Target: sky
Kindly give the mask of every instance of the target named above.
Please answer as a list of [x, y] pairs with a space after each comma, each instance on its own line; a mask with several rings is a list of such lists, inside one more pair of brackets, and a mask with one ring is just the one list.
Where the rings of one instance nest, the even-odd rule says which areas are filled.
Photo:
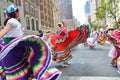
[[75, 16], [76, 20], [77, 18], [79, 22], [80, 20], [80, 23], [84, 24], [85, 22], [84, 8], [85, 2], [88, 0], [72, 0], [73, 12], [73, 16]]

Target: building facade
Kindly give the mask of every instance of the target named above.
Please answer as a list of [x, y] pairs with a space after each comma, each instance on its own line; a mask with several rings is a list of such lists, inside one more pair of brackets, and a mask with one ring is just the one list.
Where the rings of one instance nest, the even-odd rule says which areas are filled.
[[72, 0], [59, 0], [60, 10], [61, 17], [61, 21], [65, 21], [64, 22], [68, 30], [74, 29], [75, 27], [75, 23], [73, 22], [75, 22], [73, 18], [73, 14], [72, 5]]
[[86, 2], [84, 7], [85, 13], [85, 23], [88, 24], [89, 24], [90, 20], [91, 22], [90, 13], [90, 0], [89, 0], [87, 1]]
[[23, 23], [25, 26], [25, 30], [26, 34], [32, 34], [30, 33], [35, 34], [36, 34], [39, 32], [37, 31], [41, 29], [40, 22], [40, 16], [39, 12], [40, 14], [39, 0], [22, 0], [24, 1], [21, 0], [21, 7], [23, 10], [23, 14], [20, 15], [22, 15], [24, 20], [23, 19], [24, 22]]
[[38, 33], [38, 31], [40, 28], [40, 24], [39, 23], [40, 19], [39, 14], [40, 16], [39, 12], [40, 8], [39, 10], [39, 0], [8, 0], [4, 1], [6, 0], [1, 0], [0, 5], [1, 3], [0, 8], [2, 8], [0, 12], [1, 14], [1, 20], [0, 18], [1, 22], [1, 27], [4, 26], [3, 24], [6, 17], [6, 16], [5, 12], [7, 7], [12, 4], [16, 5], [19, 9], [20, 13], [20, 21], [22, 25], [23, 29], [24, 27], [24, 32], [26, 35], [31, 34], [33, 35]]
[[72, 0], [59, 0], [60, 7], [61, 15], [61, 20], [73, 19], [71, 18], [73, 18], [72, 7]]
[[91, 6], [90, 9], [91, 21], [95, 21], [96, 17], [96, 0], [91, 0], [90, 5]]
[[51, 30], [54, 29], [54, 23], [53, 10], [52, 0], [40, 0], [40, 13], [41, 25], [41, 29], [45, 31], [51, 29]]
[[54, 17], [53, 15], [54, 19], [54, 29], [56, 32], [58, 24], [58, 23], [60, 20], [60, 13], [59, 0], [52, 0], [53, 9], [53, 13]]
[[[54, 0], [1, 0], [0, 5], [0, 25], [2, 28], [5, 18], [6, 18], [6, 14], [5, 13], [6, 9], [10, 4], [14, 4], [19, 8], [20, 12], [20, 21], [22, 25], [22, 26], [24, 29], [24, 33], [27, 35], [31, 34], [34, 35], [38, 34], [38, 30], [40, 30], [40, 29], [44, 31], [51, 30], [55, 30], [56, 28], [55, 29], [55, 24], [60, 20], [59, 13], [59, 9], [58, 0], [55, 0], [54, 4], [52, 1]], [[56, 11], [56, 10], [58, 10], [57, 14]], [[54, 21], [56, 20], [57, 22]], [[53, 16], [54, 15], [56, 16]]]

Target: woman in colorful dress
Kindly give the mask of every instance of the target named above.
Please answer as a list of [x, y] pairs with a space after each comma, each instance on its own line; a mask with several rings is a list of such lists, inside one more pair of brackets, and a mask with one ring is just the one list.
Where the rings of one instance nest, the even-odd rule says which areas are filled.
[[[59, 22], [58, 24], [58, 28], [57, 32], [56, 36], [57, 35], [55, 43], [56, 43], [56, 47], [57, 45], [58, 44], [64, 42], [68, 36], [67, 30], [64, 24], [64, 22]], [[58, 58], [58, 53], [57, 55], [54, 51], [53, 57], [54, 55], [53, 60], [56, 61], [58, 62], [56, 63], [62, 63], [62, 67], [66, 67], [70, 65], [68, 62], [69, 62], [69, 59], [70, 61], [72, 57], [71, 52], [69, 49], [67, 52], [66, 50], [66, 52], [61, 54], [62, 58], [60, 60], [57, 58], [58, 59], [57, 61], [56, 58], [57, 56]], [[54, 47], [55, 51], [56, 50], [58, 49]], [[62, 46], [61, 45], [61, 47], [62, 47]], [[64, 54], [64, 55], [63, 56], [63, 54]], [[59, 56], [60, 56], [61, 55], [59, 55]]]
[[107, 35], [108, 39], [112, 45], [112, 47], [110, 51], [109, 52], [108, 56], [112, 58], [111, 63], [113, 66], [117, 68], [117, 72], [120, 73], [120, 29], [115, 29], [117, 30], [113, 30], [115, 31], [111, 34], [113, 35]]
[[0, 54], [0, 74], [2, 78], [2, 80], [31, 80], [34, 78], [40, 80], [57, 80], [61, 73], [61, 71], [60, 71], [55, 68], [50, 68], [51, 58], [51, 54], [47, 46], [44, 41], [37, 36], [33, 35], [23, 36], [23, 31], [21, 25], [21, 24], [19, 21], [20, 16], [19, 13], [19, 9], [13, 5], [10, 5], [7, 9], [7, 13], [6, 11], [8, 18], [5, 20], [4, 25], [5, 25], [4, 29], [1, 30], [0, 35], [0, 39], [4, 38], [3, 39], [5, 44], [2, 48]]
[[87, 37], [88, 37], [89, 33], [89, 28], [86, 24], [86, 26], [77, 26], [75, 29], [67, 31], [66, 27], [63, 26], [65, 25], [61, 22], [59, 23], [58, 24], [58, 28], [59, 28], [56, 33], [51, 35], [49, 39], [50, 47], [51, 47], [51, 51], [53, 54], [53, 60], [58, 63], [62, 63], [63, 68], [65, 65], [65, 67], [71, 65], [68, 63], [72, 58], [71, 49], [72, 49], [76, 46], [81, 43], [84, 43], [85, 42]]

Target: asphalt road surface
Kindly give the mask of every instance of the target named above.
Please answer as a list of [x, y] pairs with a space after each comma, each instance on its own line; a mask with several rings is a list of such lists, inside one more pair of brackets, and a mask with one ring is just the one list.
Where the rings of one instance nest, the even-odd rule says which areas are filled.
[[110, 44], [107, 43], [106, 45], [97, 45], [95, 49], [90, 49], [89, 47], [85, 47], [81, 44], [75, 47], [72, 51], [73, 58], [72, 59], [70, 62], [72, 64], [69, 66], [64, 68], [59, 65], [61, 64], [57, 64], [53, 62], [52, 65], [52, 66], [57, 68], [62, 71], [62, 75], [60, 76], [59, 80], [120, 80], [120, 75], [117, 71], [117, 69], [113, 67], [110, 63], [112, 58], [108, 57], [108, 53], [111, 47]]

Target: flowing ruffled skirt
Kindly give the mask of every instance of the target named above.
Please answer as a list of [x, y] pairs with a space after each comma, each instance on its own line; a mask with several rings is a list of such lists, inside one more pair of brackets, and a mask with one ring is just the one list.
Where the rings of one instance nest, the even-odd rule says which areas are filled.
[[33, 35], [31, 36], [25, 36], [17, 38], [16, 38], [9, 43], [2, 47], [0, 54], [0, 73], [2, 77], [2, 80], [33, 80], [31, 79], [35, 78], [39, 80], [55, 80], [60, 76], [61, 72], [55, 68], [50, 68], [51, 60], [51, 54], [47, 46], [44, 41], [37, 36], [33, 36]]
[[65, 61], [63, 62], [68, 61], [72, 58], [71, 51], [71, 49], [78, 45], [78, 44], [83, 43], [85, 42], [89, 34], [89, 27], [85, 26], [86, 27], [78, 27], [74, 30], [68, 31], [65, 35], [61, 36], [59, 36], [56, 34], [48, 35], [50, 36], [49, 40], [49, 44], [51, 48], [51, 52], [53, 53], [53, 60], [59, 62]]

